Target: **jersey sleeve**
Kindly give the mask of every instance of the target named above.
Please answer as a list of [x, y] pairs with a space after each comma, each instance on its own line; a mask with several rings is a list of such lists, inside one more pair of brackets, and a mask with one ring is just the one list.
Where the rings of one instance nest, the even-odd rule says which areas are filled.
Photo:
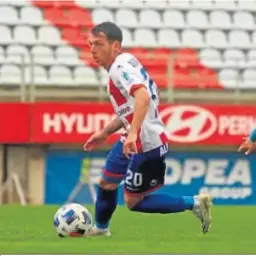
[[125, 90], [129, 95], [134, 96], [134, 93], [138, 88], [143, 87], [147, 88], [147, 87], [144, 80], [142, 75], [140, 74], [140, 70], [138, 67], [134, 67], [128, 63], [124, 63], [126, 64], [121, 64], [116, 67], [113, 71], [110, 77], [114, 80], [112, 81], [121, 88]]

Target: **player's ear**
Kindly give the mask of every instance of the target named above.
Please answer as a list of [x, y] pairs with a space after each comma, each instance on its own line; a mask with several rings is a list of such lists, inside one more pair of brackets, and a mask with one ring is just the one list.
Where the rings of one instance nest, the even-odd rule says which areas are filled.
[[117, 52], [119, 52], [121, 49], [121, 43], [118, 41], [114, 41], [113, 44], [113, 49]]

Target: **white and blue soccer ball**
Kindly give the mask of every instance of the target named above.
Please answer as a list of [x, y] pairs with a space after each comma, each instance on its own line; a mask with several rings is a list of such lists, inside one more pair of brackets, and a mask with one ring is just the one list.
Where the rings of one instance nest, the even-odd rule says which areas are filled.
[[85, 207], [79, 204], [73, 203], [68, 204], [64, 205], [58, 209], [54, 217], [54, 226], [59, 237], [80, 237], [86, 235], [93, 225], [92, 216], [89, 210]]

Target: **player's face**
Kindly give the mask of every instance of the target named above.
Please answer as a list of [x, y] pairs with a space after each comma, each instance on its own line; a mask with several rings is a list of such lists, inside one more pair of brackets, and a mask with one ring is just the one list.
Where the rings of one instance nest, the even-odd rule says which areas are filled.
[[107, 38], [103, 33], [99, 33], [98, 35], [90, 35], [90, 39], [89, 42], [91, 46], [91, 52], [94, 59], [97, 64], [106, 68], [108, 68], [111, 64], [113, 60], [115, 57], [115, 52], [117, 51], [117, 47], [116, 42], [110, 42]]

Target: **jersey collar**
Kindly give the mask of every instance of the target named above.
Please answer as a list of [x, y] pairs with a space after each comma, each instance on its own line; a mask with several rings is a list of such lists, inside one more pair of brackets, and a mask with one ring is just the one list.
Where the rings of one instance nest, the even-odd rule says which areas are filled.
[[108, 69], [107, 68], [107, 72], [109, 72], [113, 64], [119, 56], [120, 54], [121, 56], [122, 52], [120, 52], [113, 61], [110, 65]]

